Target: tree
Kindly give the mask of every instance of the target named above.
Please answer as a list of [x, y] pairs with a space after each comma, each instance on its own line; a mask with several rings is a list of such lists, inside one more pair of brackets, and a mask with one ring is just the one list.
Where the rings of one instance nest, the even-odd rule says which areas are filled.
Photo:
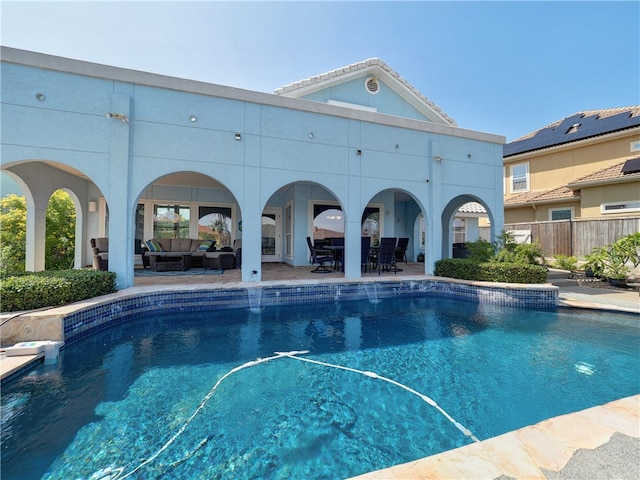
[[73, 267], [74, 256], [75, 252], [75, 232], [76, 216], [75, 207], [68, 193], [63, 190], [58, 190], [54, 192], [49, 201], [46, 217], [45, 265], [45, 269], [50, 270], [60, 270], [69, 269]]
[[1, 248], [0, 259], [0, 275], [5, 276], [10, 273], [15, 272], [23, 272], [25, 268], [26, 230], [26, 202], [24, 196], [19, 196], [14, 194], [10, 194], [0, 199], [0, 244]]
[[[45, 269], [49, 270], [70, 269], [73, 265], [75, 246], [75, 227], [76, 215], [74, 205], [68, 193], [63, 190], [58, 190], [51, 196], [48, 206], [46, 216]], [[0, 275], [5, 276], [13, 273], [24, 272], [26, 255], [26, 201], [24, 196], [11, 194], [0, 199]]]

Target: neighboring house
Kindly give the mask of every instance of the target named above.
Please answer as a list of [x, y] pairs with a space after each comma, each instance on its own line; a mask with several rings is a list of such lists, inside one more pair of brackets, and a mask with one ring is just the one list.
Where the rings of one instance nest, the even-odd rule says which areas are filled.
[[504, 227], [501, 185], [504, 137], [463, 129], [381, 60], [371, 59], [282, 87], [274, 95], [90, 63], [3, 47], [1, 51], [1, 169], [18, 183], [27, 199], [26, 270], [44, 270], [45, 212], [51, 194], [62, 187], [70, 193], [76, 207], [76, 267], [91, 264], [89, 238], [109, 236], [109, 269], [116, 272], [118, 289], [133, 285], [134, 240], [165, 236], [215, 239], [226, 246], [242, 238], [242, 280], [260, 279], [262, 262], [283, 262], [295, 266], [309, 265], [306, 237], [339, 236], [345, 237], [345, 278], [361, 276], [360, 237], [409, 237], [408, 259], [425, 252], [425, 273], [432, 273], [435, 261], [452, 255], [455, 217], [460, 207], [472, 201], [481, 205], [490, 221], [492, 241]]
[[640, 106], [579, 112], [504, 145], [504, 215], [506, 224], [582, 219], [596, 219], [630, 217], [640, 217]]

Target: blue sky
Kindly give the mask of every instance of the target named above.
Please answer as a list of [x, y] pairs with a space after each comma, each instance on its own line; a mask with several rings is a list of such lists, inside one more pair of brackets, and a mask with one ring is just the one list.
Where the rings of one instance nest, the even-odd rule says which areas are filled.
[[640, 104], [640, 2], [505, 2], [424, 1], [420, 2], [309, 2], [119, 1], [43, 2], [1, 1], [1, 41], [3, 45], [94, 62], [271, 93], [280, 86], [371, 57], [379, 57], [464, 128], [504, 135], [509, 141], [578, 111]]

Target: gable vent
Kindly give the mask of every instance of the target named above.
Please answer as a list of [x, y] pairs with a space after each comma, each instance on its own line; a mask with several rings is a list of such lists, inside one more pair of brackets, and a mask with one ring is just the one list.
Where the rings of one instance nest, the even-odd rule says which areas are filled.
[[368, 93], [372, 94], [376, 94], [378, 93], [380, 89], [380, 85], [378, 80], [377, 77], [373, 76], [368, 78], [367, 78], [365, 82], [365, 87]]

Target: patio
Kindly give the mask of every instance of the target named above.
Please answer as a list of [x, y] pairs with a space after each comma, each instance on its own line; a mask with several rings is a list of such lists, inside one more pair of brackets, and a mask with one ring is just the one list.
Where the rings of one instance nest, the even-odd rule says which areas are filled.
[[[175, 285], [177, 281], [181, 284], [198, 284], [205, 283], [228, 284], [235, 284], [242, 281], [240, 269], [229, 269], [220, 274], [214, 274], [210, 271], [203, 271], [203, 269], [195, 268], [185, 272], [174, 272], [157, 275], [147, 270], [143, 276], [134, 275], [134, 286]], [[279, 281], [316, 280], [320, 283], [330, 279], [344, 278], [344, 273], [337, 270], [327, 274], [319, 274], [310, 272], [316, 267], [309, 265], [294, 267], [284, 263], [262, 263], [262, 281]], [[362, 278], [385, 278], [397, 276], [409, 276], [424, 275], [425, 269], [424, 263], [418, 262], [410, 262], [406, 263], [400, 262], [398, 266], [399, 270], [397, 275], [392, 272], [382, 272], [379, 276], [377, 271], [362, 273]], [[135, 267], [138, 272], [143, 268]]]

